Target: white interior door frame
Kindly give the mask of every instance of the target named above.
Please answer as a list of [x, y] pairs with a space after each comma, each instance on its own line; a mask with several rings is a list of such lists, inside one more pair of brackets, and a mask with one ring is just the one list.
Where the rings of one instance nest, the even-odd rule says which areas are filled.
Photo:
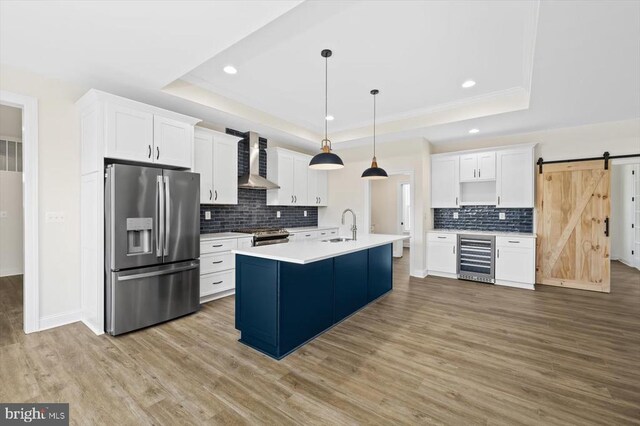
[[24, 265], [23, 288], [23, 327], [25, 333], [31, 333], [39, 330], [39, 260], [38, 251], [39, 247], [38, 218], [38, 104], [37, 98], [6, 91], [0, 90], [0, 104], [22, 109], [23, 187], [23, 227], [24, 249], [23, 255]]
[[[415, 246], [416, 242], [415, 233], [415, 195], [415, 173], [413, 169], [400, 170], [390, 169], [386, 169], [388, 176], [397, 175], [409, 175], [410, 193], [410, 202], [411, 206], [410, 217], [411, 222], [410, 237], [410, 264], [413, 268], [414, 258], [417, 252]], [[371, 233], [371, 181], [367, 179], [363, 179], [364, 199], [364, 216], [363, 223], [367, 234]]]

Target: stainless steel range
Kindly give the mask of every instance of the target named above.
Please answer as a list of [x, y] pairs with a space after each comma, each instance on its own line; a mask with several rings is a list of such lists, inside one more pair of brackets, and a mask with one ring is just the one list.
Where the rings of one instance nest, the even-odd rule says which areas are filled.
[[253, 229], [245, 229], [237, 230], [236, 232], [251, 234], [253, 235], [253, 246], [259, 246], [275, 244], [286, 243], [289, 241], [289, 233], [286, 229], [280, 228], [257, 228]]

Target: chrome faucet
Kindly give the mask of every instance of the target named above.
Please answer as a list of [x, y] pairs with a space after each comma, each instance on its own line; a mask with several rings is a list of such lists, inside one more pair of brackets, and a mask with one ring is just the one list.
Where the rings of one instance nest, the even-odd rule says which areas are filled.
[[352, 232], [352, 238], [355, 242], [357, 236], [356, 215], [353, 210], [352, 210], [348, 208], [343, 211], [342, 216], [342, 220], [341, 222], [344, 226], [345, 222], [345, 214], [349, 211], [352, 215], [353, 220], [352, 225], [350, 229]]

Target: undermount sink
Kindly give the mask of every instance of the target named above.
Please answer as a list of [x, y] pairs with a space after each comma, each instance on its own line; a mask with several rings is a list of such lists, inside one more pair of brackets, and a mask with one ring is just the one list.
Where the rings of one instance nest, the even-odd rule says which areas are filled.
[[333, 243], [342, 242], [352, 241], [352, 238], [338, 237], [339, 238], [334, 238], [323, 240], [321, 241], [324, 242], [329, 242]]

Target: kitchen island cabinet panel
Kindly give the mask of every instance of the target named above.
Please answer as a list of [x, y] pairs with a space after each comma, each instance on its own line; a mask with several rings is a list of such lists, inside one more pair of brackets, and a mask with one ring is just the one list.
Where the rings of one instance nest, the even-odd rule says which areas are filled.
[[368, 274], [369, 278], [368, 287], [368, 302], [375, 300], [392, 289], [392, 245], [386, 245], [373, 248], [368, 250]]
[[280, 262], [280, 281], [280, 341], [279, 345], [280, 353], [287, 353], [329, 327], [333, 324], [333, 287], [331, 283], [333, 278], [333, 263], [331, 259], [304, 265]]
[[335, 284], [335, 322], [338, 322], [362, 307], [367, 304], [368, 275], [367, 268], [368, 260], [367, 251], [361, 251], [334, 258]]

